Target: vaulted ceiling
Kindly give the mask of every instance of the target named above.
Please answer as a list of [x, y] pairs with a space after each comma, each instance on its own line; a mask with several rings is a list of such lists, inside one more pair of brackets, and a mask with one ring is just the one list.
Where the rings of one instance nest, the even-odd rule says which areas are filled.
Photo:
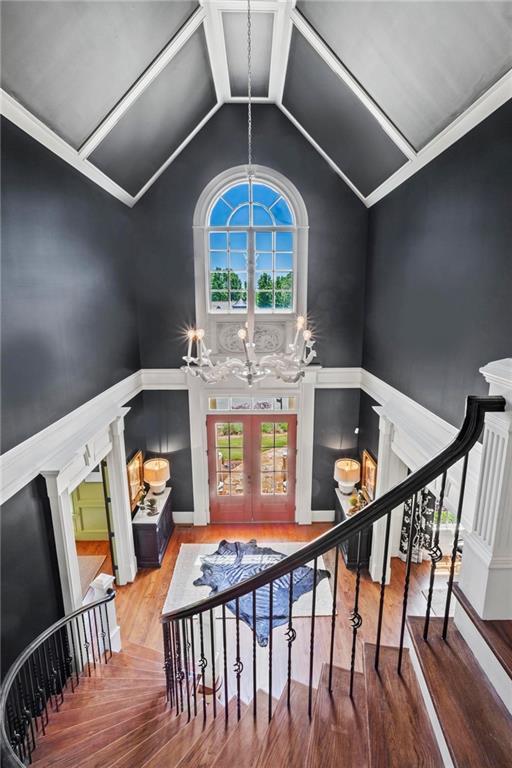
[[[367, 206], [373, 204], [512, 96], [512, 2], [433, 2], [314, 0], [253, 0], [253, 91], [256, 101], [276, 103]], [[152, 2], [30, 1], [2, 1], [2, 113], [81, 171], [129, 205], [134, 204], [223, 103], [247, 101], [246, 0], [168, 0]]]

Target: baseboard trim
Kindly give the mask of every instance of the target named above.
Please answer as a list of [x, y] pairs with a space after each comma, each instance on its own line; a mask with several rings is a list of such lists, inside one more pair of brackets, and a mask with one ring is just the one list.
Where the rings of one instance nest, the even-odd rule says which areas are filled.
[[313, 510], [311, 513], [311, 523], [325, 523], [334, 522], [335, 516], [334, 510]]
[[194, 511], [173, 511], [173, 520], [175, 524], [180, 525], [194, 525]]

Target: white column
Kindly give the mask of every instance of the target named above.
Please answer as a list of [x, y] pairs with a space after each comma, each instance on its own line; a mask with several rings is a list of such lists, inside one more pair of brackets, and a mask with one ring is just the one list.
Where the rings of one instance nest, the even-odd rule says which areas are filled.
[[[108, 620], [110, 635], [110, 646], [113, 652], [119, 652], [121, 649], [121, 639], [120, 628], [117, 622], [116, 603], [116, 598], [105, 605], [108, 616]], [[90, 602], [95, 602], [106, 597], [109, 589], [114, 589], [114, 577], [108, 574], [100, 573], [95, 578], [91, 584], [92, 593]], [[99, 608], [103, 611], [103, 607]]]
[[[379, 426], [378, 464], [376, 491], [376, 498], [382, 495], [406, 477], [406, 467], [394, 452], [392, 447], [395, 429], [393, 424], [384, 414], [382, 408], [374, 408], [380, 417]], [[369, 572], [372, 580], [380, 582], [382, 574], [387, 518], [386, 515], [373, 525], [372, 549], [369, 567]], [[393, 543], [396, 537], [394, 532], [401, 519], [402, 505], [392, 512], [391, 531], [388, 549], [386, 579], [386, 583], [389, 583], [391, 576], [391, 569], [390, 564], [393, 551]]]
[[194, 509], [194, 525], [207, 525], [209, 521], [209, 495], [206, 432], [206, 412], [204, 408], [204, 392], [201, 380], [189, 377], [188, 383], [189, 411], [191, 447], [192, 477]]
[[110, 430], [112, 449], [107, 456], [107, 465], [109, 480], [111, 504], [112, 527], [114, 534], [114, 544], [118, 568], [117, 577], [117, 583], [121, 585], [134, 581], [137, 571], [137, 567], [134, 546], [126, 466], [126, 456], [124, 438], [124, 416], [119, 416], [110, 424]]
[[300, 408], [298, 416], [297, 439], [296, 498], [296, 522], [300, 524], [310, 524], [312, 520], [311, 504], [312, 500], [314, 420], [315, 404], [315, 390], [316, 372], [306, 370], [300, 392]]
[[[71, 498], [67, 487], [59, 494], [59, 471], [42, 472], [45, 479], [50, 506], [63, 599], [65, 615], [82, 606], [82, 592], [73, 524], [73, 512]], [[26, 567], [31, 567], [29, 562]]]
[[462, 590], [481, 618], [486, 619], [512, 619], [512, 358], [491, 363], [480, 370], [490, 386], [489, 395], [503, 395], [506, 401], [506, 412], [487, 414], [485, 422], [482, 456], [478, 486], [474, 529], [465, 535], [460, 581]]

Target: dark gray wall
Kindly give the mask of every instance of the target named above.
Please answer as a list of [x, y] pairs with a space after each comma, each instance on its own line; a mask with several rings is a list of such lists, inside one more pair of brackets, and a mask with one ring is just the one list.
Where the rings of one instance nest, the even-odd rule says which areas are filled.
[[41, 632], [63, 615], [62, 597], [48, 500], [43, 479], [39, 477], [8, 500], [2, 507], [0, 516], [1, 530], [1, 610], [2, 676], [21, 651]]
[[6, 120], [2, 119], [2, 414], [2, 452], [6, 451], [139, 368], [135, 305], [129, 280], [135, 257], [131, 211]]
[[172, 506], [177, 511], [190, 511], [194, 510], [192, 479], [192, 466], [190, 446], [190, 432], [188, 391], [147, 391], [139, 395], [127, 404], [131, 409], [125, 419], [125, 444], [127, 457], [131, 457], [137, 450], [142, 449], [145, 457], [162, 456], [169, 459], [171, 466], [171, 478], [167, 485], [172, 485]]
[[[186, 352], [182, 329], [194, 321], [195, 310], [192, 217], [197, 201], [206, 184], [216, 175], [230, 167], [246, 162], [247, 113], [244, 105], [225, 105], [207, 124], [134, 208], [140, 234], [139, 325], [142, 367], [175, 367], [182, 364], [181, 356]], [[318, 341], [319, 363], [329, 366], [356, 366], [360, 364], [362, 349], [363, 297], [367, 212], [364, 206], [281, 112], [274, 106], [257, 105], [254, 109], [254, 158], [257, 163], [271, 167], [282, 173], [294, 183], [304, 198], [310, 222], [308, 293], [312, 319]]]
[[316, 389], [315, 394], [315, 405], [313, 467], [312, 502], [312, 510], [334, 510], [334, 491], [336, 484], [333, 478], [335, 460], [342, 457], [356, 458], [358, 454], [358, 436], [354, 433], [359, 421], [360, 390], [356, 389]]
[[466, 394], [485, 394], [487, 389], [478, 368], [490, 361], [509, 357], [512, 352], [512, 218], [510, 204], [512, 197], [512, 101], [508, 103], [370, 210], [370, 219], [365, 322], [364, 367], [453, 424], [461, 424]]
[[374, 458], [378, 459], [379, 427], [379, 418], [373, 408], [380, 404], [361, 390], [360, 395], [359, 422], [358, 447], [360, 455], [365, 448], [372, 454]]

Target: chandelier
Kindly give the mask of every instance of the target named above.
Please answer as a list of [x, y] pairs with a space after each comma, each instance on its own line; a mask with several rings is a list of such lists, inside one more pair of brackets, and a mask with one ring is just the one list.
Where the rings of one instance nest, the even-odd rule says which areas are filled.
[[[270, 376], [288, 383], [298, 383], [305, 374], [305, 369], [317, 355], [313, 347], [315, 342], [303, 316], [297, 316], [295, 335], [286, 352], [267, 354], [257, 357], [255, 341], [255, 304], [253, 296], [248, 296], [247, 320], [237, 333], [243, 347], [243, 359], [229, 357], [223, 360], [211, 361], [211, 351], [205, 342], [205, 329], [191, 329], [187, 331], [188, 344], [187, 353], [183, 358], [186, 365], [181, 368], [191, 375], [198, 377], [206, 383], [215, 383], [233, 377], [251, 386], [261, 380]], [[248, 153], [247, 174], [249, 186], [253, 183], [254, 176], [252, 168], [252, 119], [251, 14], [251, 0], [247, 1], [247, 77], [248, 99], [247, 143]]]

